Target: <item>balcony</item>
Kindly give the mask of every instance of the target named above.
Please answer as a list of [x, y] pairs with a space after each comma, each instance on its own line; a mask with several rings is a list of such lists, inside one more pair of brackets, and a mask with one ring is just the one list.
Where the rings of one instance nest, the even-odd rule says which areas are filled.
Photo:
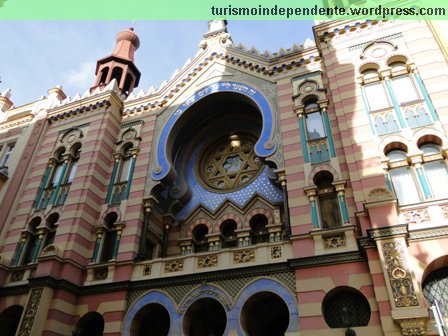
[[[262, 243], [245, 247], [224, 249], [212, 252], [203, 252], [180, 256], [176, 256], [165, 258], [160, 258], [141, 262], [134, 265], [131, 281], [141, 280], [156, 279], [176, 276], [187, 275], [223, 270], [235, 269], [269, 264], [284, 263], [293, 256], [291, 243], [282, 241], [273, 243]], [[89, 285], [101, 283], [109, 283], [113, 282], [115, 267], [115, 262], [98, 264], [88, 266], [88, 276], [85, 285]]]

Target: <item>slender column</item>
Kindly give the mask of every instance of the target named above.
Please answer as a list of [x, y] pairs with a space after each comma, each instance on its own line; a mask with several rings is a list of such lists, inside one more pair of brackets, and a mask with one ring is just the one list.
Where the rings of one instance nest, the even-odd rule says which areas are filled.
[[70, 159], [65, 159], [63, 165], [62, 169], [61, 174], [57, 183], [57, 185], [53, 194], [50, 201], [50, 204], [53, 205], [56, 203], [59, 191], [62, 183], [65, 176], [65, 174], [68, 164], [68, 160]]
[[40, 204], [41, 198], [45, 188], [46, 188], [49, 176], [51, 172], [53, 164], [53, 160], [50, 160], [50, 161], [44, 173], [44, 177], [40, 187], [34, 204], [34, 208], [38, 208], [39, 204]]
[[286, 179], [286, 175], [284, 170], [277, 170], [276, 173], [278, 177], [278, 179], [282, 187], [283, 200], [284, 210], [284, 217], [285, 221], [284, 225], [285, 233], [285, 238], [289, 238], [292, 232], [291, 231], [290, 221], [289, 210], [289, 206], [287, 190]]
[[125, 199], [128, 199], [129, 194], [131, 186], [133, 174], [135, 166], [136, 157], [138, 152], [138, 149], [134, 149], [132, 152], [132, 156], [129, 170], [129, 174], [126, 188]]
[[348, 213], [345, 195], [345, 181], [340, 181], [332, 184], [335, 186], [337, 192], [339, 205], [343, 221], [343, 224], [350, 224], [350, 221]]
[[439, 120], [437, 114], [430, 98], [422, 80], [418, 72], [414, 72], [414, 76], [421, 92], [428, 107], [430, 111], [431, 116], [434, 121], [438, 121]]
[[313, 227], [314, 229], [318, 229], [320, 228], [319, 221], [316, 198], [316, 188], [314, 187], [309, 187], [304, 190], [309, 198], [311, 213]]
[[327, 102], [320, 102], [319, 104], [324, 122], [325, 130], [326, 131], [328, 144], [331, 157], [336, 157], [335, 149], [333, 140], [332, 135], [331, 128], [328, 116], [327, 109]]
[[25, 233], [22, 233], [19, 243], [16, 254], [12, 262], [13, 267], [14, 266], [18, 264], [20, 262], [22, 255], [29, 233], [27, 232], [23, 232]]
[[299, 109], [295, 109], [295, 112], [298, 117], [299, 126], [301, 137], [301, 142], [304, 160], [305, 164], [310, 162], [307, 144], [307, 140], [305, 128], [303, 108], [297, 108]]
[[114, 165], [110, 182], [106, 198], [106, 204], [109, 204], [111, 200], [112, 193], [118, 168], [120, 159], [116, 156], [114, 161]]
[[399, 105], [392, 88], [390, 80], [388, 76], [386, 76], [384, 81], [386, 85], [389, 95], [391, 98], [398, 120], [399, 120], [400, 128], [406, 128], [406, 124], [401, 113], [401, 110]]
[[165, 222], [164, 227], [163, 242], [162, 257], [166, 257], [167, 255], [168, 239], [169, 233], [171, 226]]
[[38, 238], [33, 250], [32, 255], [31, 262], [35, 262], [40, 252], [44, 236], [44, 230], [42, 229], [41, 228], [38, 232]]
[[425, 173], [424, 173], [422, 165], [421, 166], [422, 159], [420, 155], [412, 157], [411, 158], [412, 165], [416, 171], [420, 185], [424, 195], [425, 199], [432, 199], [433, 195], [430, 189]]
[[116, 235], [116, 239], [115, 239], [113, 252], [112, 259], [115, 260], [117, 259], [118, 252], [121, 238], [123, 229], [125, 225], [124, 226], [124, 222], [119, 222], [115, 224]]
[[146, 244], [147, 231], [148, 231], [150, 216], [153, 205], [154, 205], [152, 200], [146, 200], [144, 206], [144, 217], [142, 230], [140, 238], [139, 246], [139, 250], [137, 256], [135, 257], [135, 261], [145, 260]]
[[92, 262], [97, 262], [99, 251], [103, 234], [103, 230], [105, 230], [101, 227], [99, 228], [98, 228], [96, 232], [97, 238], [95, 244], [94, 250], [92, 258]]

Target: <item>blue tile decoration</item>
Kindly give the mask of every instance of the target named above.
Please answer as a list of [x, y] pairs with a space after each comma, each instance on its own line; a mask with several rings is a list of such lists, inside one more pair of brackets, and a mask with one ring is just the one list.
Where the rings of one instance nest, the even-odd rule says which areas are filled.
[[282, 192], [280, 188], [274, 185], [268, 177], [268, 167], [265, 167], [258, 177], [250, 184], [241, 189], [228, 193], [224, 193], [212, 192], [206, 189], [198, 182], [195, 171], [195, 162], [202, 150], [201, 146], [197, 146], [193, 152], [188, 161], [185, 178], [192, 193], [192, 197], [186, 205], [175, 215], [178, 220], [184, 220], [197, 206], [201, 204], [210, 211], [214, 212], [227, 200], [229, 200], [239, 207], [243, 207], [247, 202], [251, 200], [256, 193], [273, 204], [283, 202]]

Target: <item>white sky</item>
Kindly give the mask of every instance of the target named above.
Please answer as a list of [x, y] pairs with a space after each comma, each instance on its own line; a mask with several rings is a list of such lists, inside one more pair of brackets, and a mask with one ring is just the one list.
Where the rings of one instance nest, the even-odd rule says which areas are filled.
[[[16, 107], [37, 99], [43, 95], [47, 95], [47, 90], [57, 85], [62, 85], [65, 93], [72, 97], [78, 92], [82, 93], [93, 85], [95, 65], [97, 60], [110, 54], [115, 46], [115, 37], [116, 33], [129, 27], [132, 22], [126, 21], [0, 21], [0, 35], [2, 39], [0, 46], [0, 93], [7, 88], [13, 89], [11, 99]], [[186, 60], [193, 57], [196, 53], [203, 34], [207, 31], [207, 21], [136, 21], [135, 30], [142, 44], [136, 53], [136, 64], [142, 74], [138, 89], [147, 89], [151, 86], [158, 88], [163, 81], [169, 79], [176, 68], [182, 67]], [[313, 39], [312, 28], [313, 21], [229, 21], [228, 29], [235, 44], [243, 43], [248, 48], [255, 46], [261, 53], [265, 50], [275, 52], [282, 47], [287, 49], [295, 43], [303, 44], [307, 37]]]

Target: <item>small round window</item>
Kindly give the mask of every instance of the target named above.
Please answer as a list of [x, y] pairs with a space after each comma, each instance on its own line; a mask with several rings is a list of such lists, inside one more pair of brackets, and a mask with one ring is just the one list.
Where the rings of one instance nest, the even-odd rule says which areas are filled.
[[197, 166], [197, 170], [198, 179], [204, 187], [213, 191], [218, 191], [227, 192], [239, 189], [247, 185], [255, 179], [261, 171], [262, 165], [260, 158], [255, 155], [254, 146], [256, 142], [256, 138], [250, 135], [235, 135], [224, 137], [213, 143], [206, 149], [200, 157]]

